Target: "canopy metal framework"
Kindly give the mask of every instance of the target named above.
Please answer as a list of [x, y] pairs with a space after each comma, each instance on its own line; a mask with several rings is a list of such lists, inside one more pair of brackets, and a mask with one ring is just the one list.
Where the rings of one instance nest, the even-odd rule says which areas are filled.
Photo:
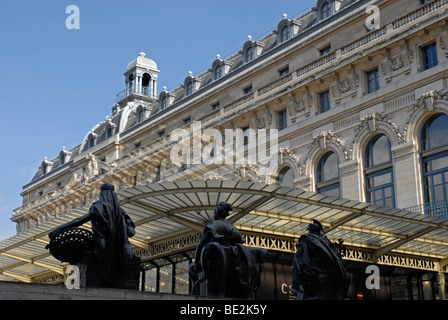
[[[213, 219], [214, 208], [221, 200], [233, 204], [233, 211], [228, 218], [246, 237], [247, 245], [264, 247], [275, 250], [295, 252], [294, 240], [304, 234], [309, 223], [314, 219], [321, 221], [330, 240], [335, 241], [342, 239], [346, 248], [344, 259], [416, 268], [444, 273], [448, 262], [448, 220], [398, 209], [385, 208], [357, 201], [332, 197], [303, 190], [255, 182], [241, 181], [199, 180], [188, 181], [164, 182], [137, 186], [117, 191], [122, 207], [131, 217], [136, 225], [136, 234], [131, 240], [136, 253], [140, 255], [143, 261], [158, 258], [195, 247], [205, 226]], [[63, 224], [87, 213], [90, 206], [84, 206], [3, 241], [0, 245], [0, 281], [13, 281], [54, 283], [63, 280], [64, 265], [49, 254], [45, 247], [48, 242], [48, 233]]]

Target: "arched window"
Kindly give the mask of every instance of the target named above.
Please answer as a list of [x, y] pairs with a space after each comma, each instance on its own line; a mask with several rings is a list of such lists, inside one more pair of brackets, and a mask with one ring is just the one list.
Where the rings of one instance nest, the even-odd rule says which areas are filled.
[[424, 125], [421, 136], [422, 158], [422, 163], [424, 179], [425, 202], [426, 202], [424, 210], [427, 214], [439, 216], [448, 216], [448, 148], [447, 150], [448, 143], [447, 139], [448, 135], [448, 116], [445, 114], [438, 114], [429, 119]]
[[164, 96], [161, 101], [161, 110], [163, 110], [167, 108], [167, 98]]
[[146, 96], [151, 96], [150, 87], [151, 77], [148, 73], [144, 73], [142, 79], [142, 94]]
[[91, 136], [89, 140], [89, 145], [88, 143], [89, 148], [95, 147], [94, 146], [95, 144], [95, 140], [93, 136]]
[[281, 41], [282, 43], [288, 40], [289, 40], [290, 30], [289, 26], [284, 26], [281, 31]]
[[391, 146], [390, 142], [387, 136], [383, 134], [379, 134], [370, 141], [365, 151], [364, 163], [365, 165], [366, 197], [366, 201], [380, 206], [389, 207], [395, 207], [394, 186]]
[[113, 129], [110, 125], [107, 129], [106, 134], [106, 139], [111, 137], [113, 134]]
[[221, 65], [217, 65], [214, 70], [214, 80], [216, 80], [222, 77], [222, 67]]
[[327, 152], [321, 159], [318, 164], [316, 174], [316, 189], [317, 193], [324, 194], [331, 196], [340, 197], [340, 190], [339, 167], [339, 161], [337, 155], [333, 152]]
[[61, 152], [60, 155], [59, 164], [61, 165], [65, 164], [66, 160], [66, 156], [65, 153]]
[[248, 62], [254, 59], [254, 48], [251, 46], [250, 46], [246, 49], [245, 56], [245, 61]]
[[294, 183], [294, 179], [293, 170], [289, 167], [284, 167], [279, 173], [276, 179], [276, 184], [286, 187], [290, 187], [294, 188], [295, 187]]
[[325, 2], [321, 7], [320, 14], [321, 12], [321, 18], [322, 20], [327, 18], [331, 16], [331, 4], [329, 2]]
[[193, 84], [190, 80], [190, 82], [188, 82], [186, 89], [186, 94], [187, 96], [192, 94], [193, 92]]
[[137, 121], [135, 122], [139, 123], [143, 122], [144, 118], [144, 110], [145, 109], [141, 108], [138, 110], [137, 117]]
[[129, 81], [128, 87], [128, 91], [127, 94], [129, 95], [135, 92], [134, 81], [134, 75], [132, 74], [131, 73], [128, 79]]

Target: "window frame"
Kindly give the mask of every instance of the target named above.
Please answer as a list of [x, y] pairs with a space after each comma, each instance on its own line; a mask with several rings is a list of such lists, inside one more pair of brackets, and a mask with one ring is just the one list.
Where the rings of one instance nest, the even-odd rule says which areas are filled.
[[[443, 214], [446, 216], [448, 208], [448, 164], [442, 168], [432, 169], [433, 164], [431, 161], [446, 158], [448, 159], [448, 143], [435, 146], [431, 146], [429, 142], [430, 127], [438, 117], [448, 117], [448, 115], [444, 113], [438, 113], [427, 119], [422, 128], [420, 135], [421, 162], [423, 185], [423, 191], [425, 204], [424, 209], [426, 214], [435, 215]], [[443, 199], [436, 199], [435, 189], [441, 185], [442, 189]], [[434, 182], [435, 176], [440, 176], [441, 183]]]
[[[380, 69], [376, 68], [369, 71], [365, 72], [366, 76], [367, 88], [367, 94], [370, 94], [380, 90], [379, 75], [379, 70]], [[371, 74], [376, 74], [376, 75], [373, 79], [369, 76], [371, 76]], [[371, 83], [374, 82], [373, 84]]]
[[[382, 133], [380, 133], [370, 139], [364, 151], [364, 158], [363, 156], [364, 166], [365, 194], [366, 202], [377, 205], [395, 208], [396, 207], [395, 188], [395, 184], [393, 168], [393, 160], [391, 146], [391, 142], [388, 136]], [[389, 160], [381, 163], [369, 163], [373, 161], [367, 158], [373, 158], [373, 148], [376, 142], [382, 137], [386, 137], [388, 142]], [[377, 186], [368, 184], [370, 180], [380, 176], [385, 176], [390, 174], [390, 182], [381, 184]], [[390, 198], [393, 203], [389, 206], [385, 203], [389, 197], [385, 198], [385, 190], [391, 187], [391, 194]], [[382, 190], [382, 200], [380, 204], [379, 200], [370, 195], [375, 195], [375, 192], [379, 191]]]
[[422, 71], [425, 71], [431, 69], [439, 65], [438, 58], [437, 47], [437, 43], [438, 42], [434, 41], [430, 43], [420, 47], [421, 59], [422, 67]]
[[280, 131], [285, 129], [288, 128], [287, 113], [287, 109], [282, 109], [284, 110], [277, 111], [278, 129]]
[[[326, 191], [338, 189], [339, 198], [341, 195], [340, 171], [339, 165], [340, 166], [339, 158], [336, 152], [329, 151], [322, 155], [316, 167], [316, 192], [320, 194], [325, 194]], [[338, 165], [337, 166], [338, 170], [337, 177], [327, 180], [322, 180], [325, 173], [325, 163], [332, 154], [336, 157]]]
[[319, 93], [319, 107], [318, 114], [322, 114], [331, 110], [330, 94], [329, 90], [326, 90]]

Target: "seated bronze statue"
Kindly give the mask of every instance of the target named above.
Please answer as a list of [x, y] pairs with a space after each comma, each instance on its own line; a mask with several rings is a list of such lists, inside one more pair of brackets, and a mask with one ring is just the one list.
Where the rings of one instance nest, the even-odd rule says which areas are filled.
[[266, 250], [255, 248], [250, 248], [243, 245], [245, 241], [238, 229], [225, 219], [232, 209], [231, 205], [221, 201], [214, 210], [214, 221], [210, 222], [205, 229], [197, 247], [196, 252], [195, 261], [190, 265], [189, 270], [190, 276], [194, 284], [192, 294], [197, 295], [215, 297], [228, 297], [249, 299], [254, 298], [254, 294], [260, 284], [260, 274], [262, 270], [262, 263]]
[[[92, 205], [88, 213], [61, 226], [49, 233], [50, 243], [47, 247], [51, 253], [56, 249], [51, 247], [56, 245], [54, 240], [64, 233], [82, 225], [87, 222], [91, 222], [92, 235], [91, 244], [86, 251], [79, 255], [70, 257], [70, 252], [64, 255], [64, 259], [72, 261], [62, 261], [84, 265], [87, 268], [86, 285], [94, 287], [106, 287], [129, 288], [134, 289], [138, 288], [138, 277], [140, 258], [132, 255], [132, 246], [128, 239], [135, 235], [135, 226], [132, 220], [120, 206], [112, 184], [106, 183], [101, 186], [100, 191], [99, 200]], [[64, 246], [64, 242], [57, 244]], [[56, 258], [62, 259], [56, 255]]]
[[323, 233], [323, 228], [321, 223], [313, 218], [313, 222], [307, 227], [308, 234], [302, 235], [299, 240], [298, 246], [291, 269], [293, 276], [292, 290], [297, 296], [298, 300], [346, 300], [350, 283], [350, 278], [346, 270], [345, 264], [334, 246]]

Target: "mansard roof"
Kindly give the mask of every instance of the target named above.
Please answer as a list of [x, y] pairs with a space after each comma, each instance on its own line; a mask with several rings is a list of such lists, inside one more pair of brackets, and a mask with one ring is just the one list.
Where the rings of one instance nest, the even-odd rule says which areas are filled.
[[[120, 108], [115, 104], [112, 114], [107, 116], [117, 128], [117, 132], [123, 132], [130, 128], [137, 123], [136, 110], [137, 106], [130, 108], [127, 106]], [[292, 38], [312, 27], [319, 23], [316, 19], [316, 13], [323, 0], [318, 0], [314, 8], [291, 20], [300, 24], [300, 28], [297, 34], [292, 36]], [[87, 151], [85, 145], [90, 134], [94, 135], [97, 143], [105, 140], [105, 136], [106, 121], [99, 123], [89, 131], [80, 145], [70, 150], [74, 154], [78, 154]], [[256, 41], [260, 45], [261, 51], [258, 55], [259, 58], [279, 45], [284, 45], [276, 40], [279, 35], [276, 29]], [[227, 58], [223, 59], [230, 67], [226, 75], [231, 75], [233, 71], [238, 70], [243, 64], [244, 46], [250, 41], [255, 41], [249, 38], [242, 46], [240, 50]], [[148, 69], [157, 70], [157, 64], [152, 60], [146, 57], [145, 53], [141, 52], [137, 58], [127, 65], [126, 72], [130, 71], [133, 67], [142, 67]], [[205, 72], [193, 77], [201, 84], [195, 91], [200, 91], [208, 86], [213, 82], [212, 73], [212, 68], [208, 68]], [[172, 106], [186, 98], [183, 84], [169, 92], [174, 98]], [[347, 7], [351, 4], [361, 0], [342, 0], [339, 11]], [[59, 165], [58, 157], [51, 161], [52, 165], [46, 173], [56, 169]], [[40, 167], [33, 181], [43, 175]], [[158, 107], [159, 102], [157, 101], [153, 104], [158, 105], [153, 108], [153, 113], [160, 109]], [[282, 21], [287, 18], [283, 15]], [[326, 0], [334, 2], [334, 0]], [[254, 61], [258, 60], [255, 57]]]

